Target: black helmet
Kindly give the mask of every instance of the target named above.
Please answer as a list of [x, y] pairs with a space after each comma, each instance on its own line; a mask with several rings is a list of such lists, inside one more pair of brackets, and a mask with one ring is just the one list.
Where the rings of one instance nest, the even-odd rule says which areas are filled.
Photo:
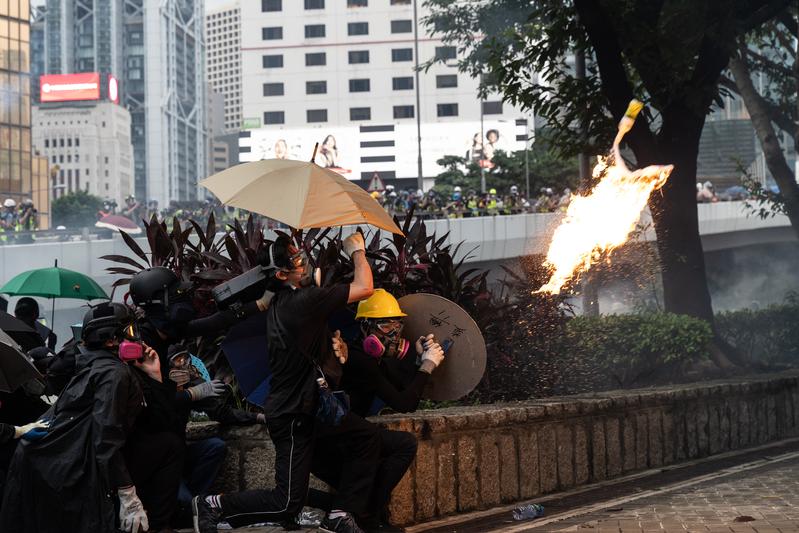
[[90, 347], [100, 346], [108, 340], [115, 338], [120, 335], [124, 328], [133, 324], [134, 320], [134, 316], [128, 307], [122, 304], [106, 302], [92, 308], [84, 316], [81, 335], [84, 343]]
[[181, 282], [177, 275], [168, 268], [158, 266], [145, 269], [134, 275], [130, 283], [130, 295], [134, 304], [141, 307], [156, 304], [160, 304], [167, 308], [170, 299], [179, 299], [180, 294], [188, 291], [192, 287], [191, 283]]

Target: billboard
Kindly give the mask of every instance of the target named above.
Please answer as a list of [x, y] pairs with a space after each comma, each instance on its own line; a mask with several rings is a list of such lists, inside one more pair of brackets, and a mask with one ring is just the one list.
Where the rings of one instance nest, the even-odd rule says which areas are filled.
[[[314, 161], [321, 166], [333, 169], [349, 179], [371, 179], [376, 172], [382, 178], [412, 178], [418, 175], [418, 153], [416, 125], [412, 122], [382, 126], [358, 125], [335, 127], [278, 129], [274, 128], [257, 128], [248, 130], [246, 135], [239, 138], [240, 162], [274, 158], [281, 159], [310, 160], [315, 144], [320, 144]], [[421, 143], [424, 177], [434, 177], [443, 170], [436, 161], [446, 155], [454, 155], [467, 158], [487, 168], [493, 167], [491, 160], [496, 150], [511, 151], [524, 150], [524, 141], [516, 141], [519, 127], [513, 121], [485, 120], [481, 130], [480, 122], [447, 122], [421, 124]]]
[[40, 102], [56, 102], [90, 100], [100, 100], [100, 73], [76, 73], [74, 74], [58, 74], [44, 75], [40, 76]]

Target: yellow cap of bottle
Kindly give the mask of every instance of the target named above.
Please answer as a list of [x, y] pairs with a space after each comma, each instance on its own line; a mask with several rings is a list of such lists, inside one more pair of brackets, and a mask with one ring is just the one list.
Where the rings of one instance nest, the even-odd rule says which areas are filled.
[[625, 117], [635, 120], [637, 116], [642, 109], [644, 105], [643, 103], [635, 99], [631, 100], [625, 113]]

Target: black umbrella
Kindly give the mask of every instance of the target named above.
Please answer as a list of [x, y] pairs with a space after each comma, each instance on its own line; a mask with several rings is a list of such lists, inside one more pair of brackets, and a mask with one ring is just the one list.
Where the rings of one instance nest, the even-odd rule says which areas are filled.
[[31, 349], [44, 344], [42, 338], [34, 329], [12, 315], [8, 313], [0, 311], [0, 329], [20, 345], [22, 351], [26, 352]]
[[24, 354], [21, 350], [20, 346], [7, 334], [0, 331], [0, 391], [9, 392], [13, 392], [25, 383], [33, 379], [37, 380], [44, 383], [44, 379]]

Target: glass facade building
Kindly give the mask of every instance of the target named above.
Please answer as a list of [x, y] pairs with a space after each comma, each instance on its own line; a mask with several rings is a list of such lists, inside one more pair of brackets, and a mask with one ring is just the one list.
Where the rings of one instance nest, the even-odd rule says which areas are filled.
[[18, 201], [29, 195], [33, 188], [31, 173], [31, 113], [30, 90], [30, 27], [29, 16], [30, 8], [28, 0], [0, 0], [0, 195], [3, 199], [12, 198]]

